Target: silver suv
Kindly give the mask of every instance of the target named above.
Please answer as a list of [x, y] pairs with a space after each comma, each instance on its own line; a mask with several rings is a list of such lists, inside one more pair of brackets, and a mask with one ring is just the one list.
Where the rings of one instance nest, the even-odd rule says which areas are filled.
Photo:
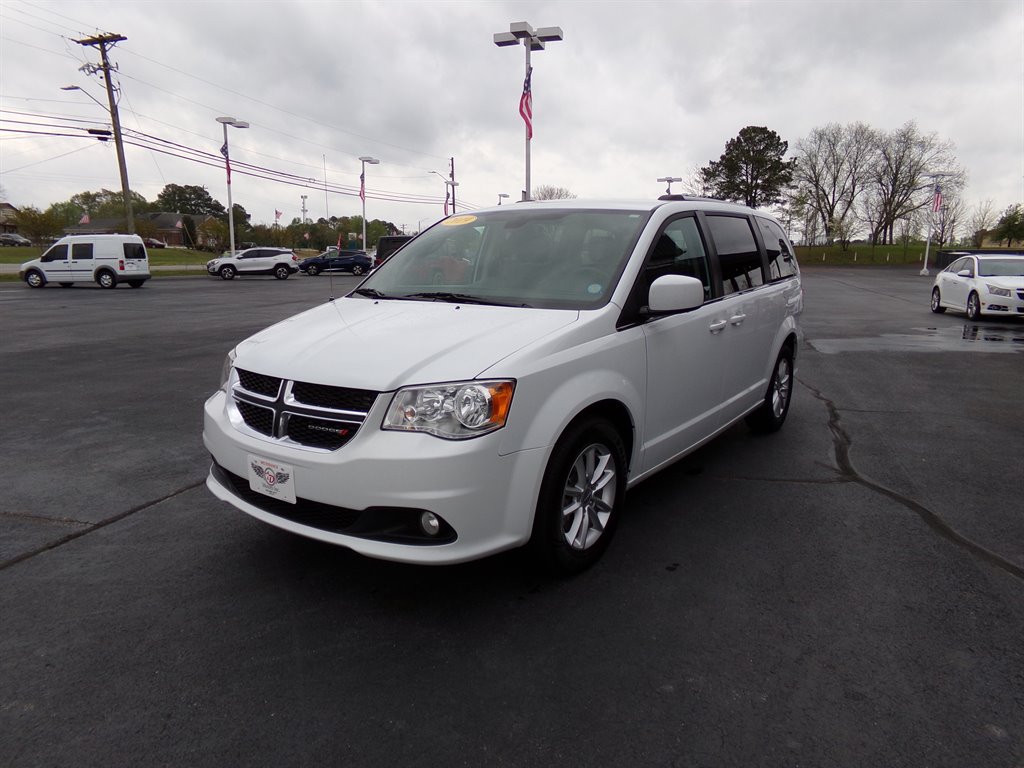
[[291, 249], [264, 247], [256, 247], [243, 250], [232, 255], [227, 255], [210, 260], [206, 266], [209, 274], [219, 276], [225, 280], [231, 280], [237, 275], [271, 275], [280, 280], [286, 279], [292, 274], [298, 271], [298, 258]]

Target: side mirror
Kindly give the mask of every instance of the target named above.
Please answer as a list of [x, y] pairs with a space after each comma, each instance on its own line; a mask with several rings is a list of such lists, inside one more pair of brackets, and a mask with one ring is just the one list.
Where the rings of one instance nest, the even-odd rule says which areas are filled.
[[679, 275], [665, 275], [656, 279], [649, 288], [648, 309], [653, 314], [660, 314], [687, 311], [700, 306], [704, 303], [704, 287], [702, 282], [694, 277]]
[[968, 278], [973, 277], [971, 270], [967, 269], [962, 269], [957, 274], [958, 276]]

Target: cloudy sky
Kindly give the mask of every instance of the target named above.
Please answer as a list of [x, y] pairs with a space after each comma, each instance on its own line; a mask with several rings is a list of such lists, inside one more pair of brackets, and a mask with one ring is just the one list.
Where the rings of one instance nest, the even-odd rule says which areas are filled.
[[149, 1], [1, 0], [0, 19], [0, 191], [11, 204], [44, 207], [83, 191], [120, 188], [114, 146], [85, 138], [83, 128], [110, 122], [100, 78], [79, 68], [99, 61], [98, 51], [75, 42], [102, 32], [125, 36], [109, 53], [121, 88], [120, 115], [125, 132], [166, 151], [127, 146], [130, 187], [152, 201], [166, 184], [200, 185], [226, 204], [220, 115], [249, 122], [249, 130], [229, 129], [232, 162], [258, 166], [269, 179], [233, 174], [233, 200], [245, 207], [256, 224], [299, 217], [304, 194], [309, 217], [359, 214], [359, 157], [369, 155], [382, 161], [367, 168], [367, 214], [414, 231], [441, 216], [449, 158], [454, 157], [459, 208], [493, 206], [502, 192], [517, 200], [524, 185], [524, 127], [517, 111], [526, 62], [524, 47], [497, 48], [492, 36], [517, 21], [562, 28], [564, 39], [533, 55], [534, 130], [531, 182], [565, 187], [580, 197], [654, 197], [664, 190], [657, 177], [686, 176], [720, 155], [726, 142], [747, 125], [768, 126], [793, 146], [817, 126], [858, 121], [888, 131], [914, 120], [921, 130], [952, 142], [970, 179], [964, 195], [969, 204], [991, 199], [997, 210], [1024, 199], [1024, 0], [802, 0], [455, 2], [445, 0], [342, 2], [335, 0]]

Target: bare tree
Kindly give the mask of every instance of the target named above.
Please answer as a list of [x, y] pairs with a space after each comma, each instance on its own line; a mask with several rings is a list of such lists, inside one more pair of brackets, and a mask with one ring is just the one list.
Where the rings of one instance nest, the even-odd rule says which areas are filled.
[[566, 188], [550, 185], [541, 185], [534, 188], [532, 199], [537, 200], [570, 199], [576, 198], [576, 195]]
[[964, 184], [964, 174], [956, 164], [955, 152], [952, 143], [939, 140], [936, 134], [922, 134], [915, 125], [912, 121], [883, 137], [871, 167], [865, 195], [868, 199], [862, 209], [865, 220], [871, 227], [871, 241], [876, 244], [893, 244], [896, 220], [932, 203], [932, 173], [942, 172], [947, 175], [942, 184], [944, 189], [955, 190]]
[[966, 211], [966, 205], [962, 198], [956, 193], [952, 191], [948, 194], [944, 194], [940, 211], [935, 214], [935, 239], [939, 247], [955, 242], [957, 229], [962, 227]]
[[812, 130], [809, 135], [796, 143], [797, 163], [794, 181], [807, 199], [809, 206], [817, 217], [827, 242], [831, 242], [835, 236], [834, 230], [839, 229], [848, 237], [855, 227], [851, 220], [854, 205], [867, 179], [867, 171], [879, 144], [878, 134], [864, 123], [855, 123], [844, 126], [834, 123]]
[[986, 235], [996, 222], [996, 218], [992, 200], [988, 199], [978, 203], [974, 209], [969, 213], [966, 220], [967, 232], [974, 247], [978, 248], [982, 247]]

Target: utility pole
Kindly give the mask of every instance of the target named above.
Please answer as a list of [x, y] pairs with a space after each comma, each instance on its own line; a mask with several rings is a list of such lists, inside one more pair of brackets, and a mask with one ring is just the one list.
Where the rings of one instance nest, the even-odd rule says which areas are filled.
[[134, 219], [120, 124], [117, 106], [114, 96], [114, 89], [110, 73], [110, 66], [106, 50], [118, 42], [127, 40], [125, 36], [111, 34], [98, 36], [75, 41], [80, 45], [99, 48], [102, 63], [98, 68], [93, 65], [86, 65], [85, 69], [91, 74], [97, 71], [102, 71], [104, 77], [119, 169], [126, 222], [127, 234], [135, 234]]
[[454, 157], [450, 157], [450, 175], [452, 199], [452, 213], [456, 213], [455, 198], [457, 182], [455, 180], [455, 164]]

